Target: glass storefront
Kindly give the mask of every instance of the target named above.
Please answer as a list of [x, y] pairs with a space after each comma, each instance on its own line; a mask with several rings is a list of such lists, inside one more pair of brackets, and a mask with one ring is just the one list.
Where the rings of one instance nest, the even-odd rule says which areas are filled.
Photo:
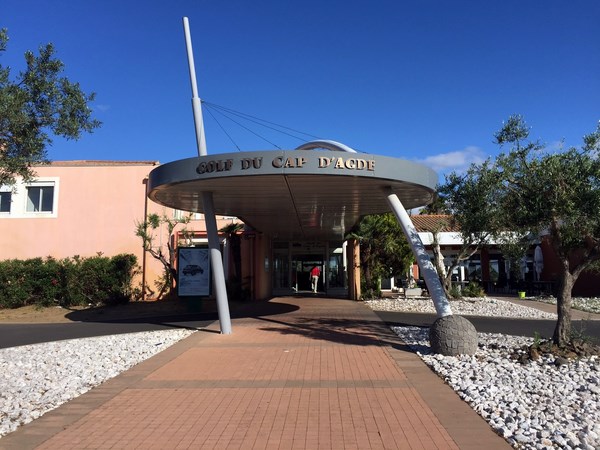
[[347, 274], [345, 258], [345, 245], [341, 242], [303, 242], [273, 241], [273, 295], [287, 295], [295, 293], [312, 293], [310, 272], [315, 267], [320, 268], [320, 275], [317, 287], [317, 292], [339, 296], [347, 296]]

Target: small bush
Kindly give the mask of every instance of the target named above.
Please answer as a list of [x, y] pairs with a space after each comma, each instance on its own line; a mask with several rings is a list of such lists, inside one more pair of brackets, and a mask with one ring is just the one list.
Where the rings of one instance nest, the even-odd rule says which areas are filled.
[[462, 293], [460, 287], [456, 284], [452, 284], [452, 285], [449, 292], [450, 296], [455, 299], [459, 299], [462, 298]]
[[133, 293], [132, 282], [137, 266], [137, 258], [130, 254], [122, 254], [111, 258], [98, 256], [89, 258], [76, 257], [59, 260], [49, 257], [44, 260], [40, 258], [25, 260], [10, 260], [0, 261], [0, 308], [15, 308], [29, 305], [48, 306], [57, 304], [65, 307], [86, 304], [114, 304], [128, 301]]
[[462, 295], [466, 297], [483, 297], [485, 296], [485, 292], [483, 288], [476, 282], [474, 281], [470, 281], [462, 290]]
[[368, 300], [377, 299], [382, 297], [382, 293], [381, 290], [369, 289], [365, 290], [360, 297], [364, 300]]
[[14, 308], [26, 305], [29, 297], [27, 290], [23, 288], [26, 278], [25, 262], [18, 260], [6, 260], [0, 262], [0, 306], [7, 308]]

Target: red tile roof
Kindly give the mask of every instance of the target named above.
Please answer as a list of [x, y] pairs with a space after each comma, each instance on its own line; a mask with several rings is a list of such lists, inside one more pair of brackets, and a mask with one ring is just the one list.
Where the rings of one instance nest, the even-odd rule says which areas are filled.
[[72, 167], [95, 166], [134, 166], [147, 165], [156, 166], [160, 164], [159, 161], [152, 161], [148, 160], [144, 161], [126, 161], [104, 160], [72, 160], [68, 161], [51, 161], [49, 165], [59, 167]]
[[457, 232], [459, 227], [454, 223], [451, 215], [413, 215], [411, 218], [413, 224], [418, 232], [431, 232], [435, 231], [444, 232]]

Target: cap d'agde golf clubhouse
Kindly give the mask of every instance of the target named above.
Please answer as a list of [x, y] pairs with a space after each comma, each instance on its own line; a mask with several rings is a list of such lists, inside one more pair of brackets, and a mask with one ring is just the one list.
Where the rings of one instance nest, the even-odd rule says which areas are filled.
[[[158, 166], [150, 172], [148, 183], [148, 197], [157, 203], [180, 210], [239, 217], [247, 226], [243, 239], [246, 251], [242, 278], [248, 280], [254, 299], [310, 291], [310, 271], [315, 265], [322, 269], [317, 292], [357, 299], [360, 293], [358, 246], [354, 240], [345, 241], [347, 234], [362, 216], [391, 211], [388, 196], [394, 193], [406, 209], [421, 206], [431, 202], [437, 179], [436, 173], [427, 167], [407, 160], [355, 152], [344, 145], [331, 141], [314, 141], [293, 150], [243, 152], [200, 156], [176, 161]], [[207, 204], [206, 192], [212, 197], [212, 205]]]

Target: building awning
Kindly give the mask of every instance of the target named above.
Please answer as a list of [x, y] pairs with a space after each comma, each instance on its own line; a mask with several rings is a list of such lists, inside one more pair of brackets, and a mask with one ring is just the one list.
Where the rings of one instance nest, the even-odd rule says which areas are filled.
[[161, 165], [151, 171], [148, 182], [149, 198], [165, 206], [186, 211], [203, 212], [202, 192], [213, 192], [215, 214], [236, 216], [258, 231], [279, 239], [294, 240], [325, 240], [342, 239], [363, 215], [391, 211], [385, 196], [395, 193], [407, 209], [425, 205], [431, 202], [437, 181], [437, 174], [426, 166], [405, 160], [369, 154], [305, 150], [280, 150], [218, 154], [184, 159]]

